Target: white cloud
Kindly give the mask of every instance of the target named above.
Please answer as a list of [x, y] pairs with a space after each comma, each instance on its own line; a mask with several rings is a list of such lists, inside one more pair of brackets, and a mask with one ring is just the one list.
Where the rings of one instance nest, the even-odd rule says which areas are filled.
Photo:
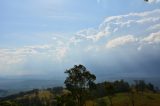
[[92, 37], [93, 41], [97, 41], [103, 37], [109, 34], [110, 33], [106, 31], [103, 31], [99, 32], [95, 35]]
[[127, 28], [132, 26], [133, 27], [142, 25], [146, 25], [149, 26], [146, 24], [159, 23], [160, 21], [160, 9], [155, 9], [155, 10], [143, 12], [137, 13], [130, 13], [125, 15], [113, 16], [107, 17], [104, 21], [99, 27], [101, 28], [99, 29], [104, 29], [106, 28], [112, 33], [119, 30], [119, 29], [123, 28]]
[[[133, 43], [142, 44], [137, 40], [142, 40], [144, 35], [142, 34], [146, 33], [148, 34], [150, 33], [146, 32], [146, 29], [158, 29], [159, 25], [155, 25], [160, 22], [160, 9], [156, 9], [154, 10], [136, 13], [130, 13], [125, 15], [113, 16], [108, 17], [101, 23], [97, 29], [93, 28], [85, 29], [78, 32], [75, 34], [77, 35], [72, 38], [72, 42], [75, 42], [76, 44], [80, 42], [85, 41], [84, 43], [87, 45], [85, 49], [87, 51], [93, 50], [97, 50], [97, 48], [102, 48], [102, 45], [99, 45], [98, 41], [99, 42], [101, 42], [100, 44], [106, 40], [106, 41], [108, 40], [107, 44], [105, 44], [106, 49], [107, 48], [111, 48], [120, 46], [125, 45], [129, 43]], [[96, 46], [91, 43], [86, 42], [85, 40], [90, 40], [94, 42], [95, 42]], [[114, 36], [115, 39], [109, 40], [108, 39], [113, 37], [110, 36]], [[136, 31], [134, 30], [135, 28], [136, 30]], [[121, 35], [121, 37], [118, 36]], [[123, 36], [126, 35], [128, 36]], [[151, 26], [152, 24], [152, 28]]]
[[11, 50], [1, 49], [0, 52], [0, 64], [1, 62], [0, 67], [3, 67], [5, 65], [16, 64], [22, 62], [24, 57], [26, 56], [23, 54], [19, 54], [18, 52], [20, 51], [17, 51], [13, 50], [15, 51]]
[[[23, 47], [25, 48], [10, 49], [0, 49], [0, 63], [7, 64], [5, 65], [9, 64], [7, 65], [14, 64], [18, 64], [24, 61], [26, 56], [32, 55], [37, 53], [37, 51], [33, 49], [28, 47]], [[3, 67], [3, 65], [0, 65], [0, 67]]]
[[14, 75], [18, 73], [19, 73], [17, 68], [19, 68], [19, 66], [25, 62], [25, 58], [26, 56], [24, 55], [24, 51], [21, 53], [19, 52], [23, 50], [9, 49], [0, 49], [0, 71], [1, 75], [10, 74]]
[[[147, 36], [144, 37], [139, 40], [139, 47], [136, 49], [139, 51], [143, 49], [145, 47], [151, 46], [152, 47], [156, 47], [157, 43], [159, 47], [160, 41], [160, 31], [159, 31], [157, 32], [152, 33]], [[155, 46], [155, 44], [156, 44], [156, 45]]]
[[160, 17], [150, 17], [148, 18], [135, 21], [136, 23], [145, 24], [151, 22], [155, 22], [160, 20]]
[[85, 37], [88, 39], [90, 39], [96, 42], [97, 41], [109, 34], [110, 33], [105, 31], [101, 31], [93, 35], [87, 36]]
[[[92, 28], [82, 30], [76, 33], [76, 34], [72, 40], [73, 41], [77, 42], [76, 43], [87, 40], [90, 40], [94, 42], [98, 42], [101, 41], [102, 38], [107, 40], [106, 38], [109, 36], [113, 35], [115, 36], [122, 35], [126, 35], [130, 34], [132, 35], [136, 35], [137, 32], [134, 31], [129, 29], [130, 28], [134, 29], [135, 28], [139, 28], [142, 30], [138, 30], [138, 33], [145, 33], [145, 30], [149, 28], [151, 24], [153, 25], [157, 23], [160, 23], [160, 9], [154, 9], [156, 10], [142, 12], [136, 13], [130, 13], [125, 15], [113, 16], [108, 17], [99, 25], [97, 29], [95, 27], [94, 29]], [[125, 28], [125, 33], [124, 31]]]
[[82, 30], [76, 33], [76, 39], [91, 40], [94, 42], [96, 42], [100, 40], [104, 37], [105, 37], [110, 34], [109, 30], [107, 27], [104, 29], [98, 29], [100, 30], [92, 29], [88, 29]]
[[149, 35], [141, 38], [137, 38], [132, 35], [123, 36], [119, 37], [117, 37], [114, 39], [109, 40], [105, 46], [106, 48], [110, 48], [119, 47], [124, 45], [128, 45], [130, 43], [134, 43], [139, 45], [137, 49], [137, 50], [141, 50], [144, 46], [144, 45], [149, 44], [160, 44], [160, 31], [154, 33], [152, 33]]
[[49, 56], [51, 61], [58, 61], [62, 62], [67, 53], [68, 49], [68, 43], [66, 43], [60, 40], [59, 40], [53, 44], [49, 44], [39, 45], [25, 46], [20, 48], [16, 48], [2, 49], [1, 47], [0, 52], [0, 69], [3, 69], [4, 70], [11, 65], [15, 65], [22, 64], [27, 61], [29, 61], [29, 59], [40, 58], [46, 57], [47, 58]]
[[[14, 69], [13, 75], [17, 74], [24, 74], [26, 73], [23, 68], [27, 63], [32, 64], [34, 65], [39, 63], [39, 62], [48, 61], [56, 62], [63, 62], [63, 61], [67, 54], [68, 50], [67, 46], [63, 44], [56, 44], [54, 45], [40, 45], [26, 46], [19, 48], [8, 48], [6, 49], [0, 48], [0, 71], [3, 75], [8, 74], [6, 75], [10, 74]], [[36, 60], [36, 62], [38, 61], [38, 63], [35, 63]], [[15, 74], [14, 73], [15, 71]]]
[[72, 37], [71, 37], [68, 43], [70, 44], [68, 45], [73, 45], [71, 44], [77, 45], [80, 41], [81, 43], [81, 39], [79, 39], [74, 36]]
[[62, 62], [67, 53], [68, 49], [65, 47], [61, 47], [59, 48], [58, 48], [55, 50], [56, 52], [55, 58], [59, 61], [61, 62], [61, 60]]
[[[9, 67], [10, 65], [14, 65], [23, 64], [28, 58], [28, 57], [32, 59], [43, 58], [53, 60], [52, 62], [60, 62], [60, 63], [66, 60], [66, 59], [71, 60], [75, 60], [76, 56], [78, 56], [78, 59], [82, 54], [82, 56], [88, 54], [86, 53], [93, 55], [93, 54], [97, 55], [97, 53], [103, 52], [107, 49], [108, 50], [112, 50], [108, 48], [114, 48], [118, 47], [127, 46], [126, 45], [131, 48], [136, 45], [138, 50], [142, 49], [144, 44], [148, 45], [149, 44], [156, 44], [160, 42], [160, 32], [158, 32], [154, 33], [156, 28], [156, 30], [159, 30], [160, 24], [159, 26], [160, 21], [160, 9], [156, 9], [156, 10], [138, 13], [130, 13], [125, 15], [113, 16], [107, 17], [102, 24], [99, 25], [98, 28], [91, 28], [82, 30], [76, 33], [75, 36], [67, 36], [59, 34], [58, 34], [51, 36], [53, 42], [52, 44], [40, 45], [25, 46], [20, 48], [2, 49], [0, 49], [0, 70], [4, 70], [2, 69]], [[137, 44], [135, 45], [128, 45], [130, 44]], [[145, 35], [150, 35], [148, 36], [143, 36]], [[74, 58], [72, 59], [67, 59], [69, 58]], [[107, 43], [105, 42], [108, 41]]]
[[151, 26], [146, 30], [159, 30], [160, 28], [160, 24], [156, 24]]
[[112, 48], [124, 45], [130, 43], [136, 42], [138, 40], [132, 36], [134, 35], [128, 35], [124, 36], [118, 37], [107, 42], [106, 47], [107, 48]]
[[142, 38], [142, 42], [146, 42], [150, 44], [156, 43], [160, 43], [160, 31], [158, 32], [152, 33], [148, 36], [143, 39]]

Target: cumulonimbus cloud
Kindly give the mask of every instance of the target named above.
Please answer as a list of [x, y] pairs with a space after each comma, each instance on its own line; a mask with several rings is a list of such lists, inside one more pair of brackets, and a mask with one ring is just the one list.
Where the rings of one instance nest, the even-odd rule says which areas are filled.
[[[83, 29], [83, 30], [77, 32], [74, 38], [75, 41], [79, 41], [90, 40], [94, 42], [98, 42], [102, 40], [103, 39], [105, 39], [112, 35], [119, 37], [120, 34], [120, 36], [129, 35], [137, 35], [133, 29], [139, 28], [138, 30], [137, 32], [142, 34], [145, 33], [146, 29], [151, 31], [156, 29], [157, 31], [159, 26], [155, 24], [160, 23], [160, 9], [154, 9], [156, 10], [142, 12], [136, 13], [130, 13], [125, 15], [121, 15], [115, 16], [106, 17], [104, 21], [99, 25], [97, 29], [96, 28], [92, 29], [94, 28]], [[139, 30], [140, 29], [142, 29], [143, 30]], [[124, 31], [125, 29], [125, 33]]]
[[[78, 60], [77, 57], [83, 57], [80, 61], [84, 61], [85, 55], [89, 56], [94, 54], [98, 55], [96, 51], [102, 52], [106, 50], [107, 51], [111, 50], [111, 48], [118, 48], [125, 47], [126, 44], [128, 48], [132, 48], [136, 45], [129, 45], [130, 44], [136, 44], [137, 47], [135, 48], [143, 47], [143, 45], [153, 44], [160, 44], [160, 34], [159, 30], [160, 16], [160, 9], [155, 9], [155, 10], [137, 13], [129, 13], [125, 15], [114, 16], [106, 17], [104, 21], [96, 28], [90, 28], [78, 31], [75, 35], [67, 37], [67, 39], [64, 35], [60, 40], [57, 36], [53, 38], [53, 44], [38, 45], [26, 46], [18, 48], [12, 48], [8, 49], [2, 48], [0, 50], [0, 63], [4, 63], [0, 65], [0, 69], [5, 71], [5, 67], [10, 67], [8, 66], [20, 64], [26, 61], [26, 60], [30, 61], [28, 57], [31, 57], [31, 59], [42, 58], [42, 57], [46, 58], [48, 55], [47, 59], [51, 59], [55, 60], [51, 62], [55, 62], [60, 61], [62, 62], [66, 59], [71, 60]], [[68, 61], [68, 65], [69, 63], [71, 61]], [[102, 57], [105, 55], [101, 55]], [[84, 54], [87, 53], [89, 54]]]

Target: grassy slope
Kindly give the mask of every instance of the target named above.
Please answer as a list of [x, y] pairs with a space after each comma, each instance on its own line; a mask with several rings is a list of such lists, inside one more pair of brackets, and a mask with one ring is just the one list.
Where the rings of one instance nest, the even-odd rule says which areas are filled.
[[[134, 95], [135, 101], [135, 106], [160, 106], [160, 93], [144, 93], [143, 95], [141, 94], [136, 94]], [[130, 101], [129, 97], [127, 93], [120, 93], [116, 94], [113, 98], [113, 106], [132, 106], [131, 102]], [[104, 98], [100, 98], [93, 101], [87, 101], [86, 106], [110, 106], [110, 101], [109, 103], [108, 97], [102, 97]], [[50, 92], [46, 90], [42, 90], [44, 91], [39, 91], [37, 96], [41, 99], [39, 100], [44, 100], [42, 99], [48, 100], [52, 100], [51, 97], [52, 99], [54, 95]], [[30, 94], [27, 94], [23, 96], [19, 97], [18, 97], [15, 99], [21, 100], [23, 98], [29, 97], [31, 99], [36, 97], [36, 94], [34, 93]], [[10, 101], [9, 99], [8, 103]], [[106, 103], [107, 105], [104, 104]]]
[[[141, 94], [135, 94], [134, 99], [135, 97], [135, 106], [160, 106], [160, 94], [148, 93], [144, 93], [143, 95]], [[131, 101], [130, 103], [129, 97], [127, 93], [118, 93], [120, 94], [115, 94], [117, 95], [113, 97], [113, 105], [116, 106], [132, 106]], [[103, 97], [105, 98], [101, 98], [97, 100], [96, 99], [93, 103], [93, 101], [89, 101], [87, 102], [87, 106], [110, 106], [108, 99], [108, 97]], [[103, 100], [104, 103], [101, 103], [101, 105], [98, 105], [97, 102], [98, 102], [100, 101], [102, 102]], [[105, 105], [105, 104], [106, 103], [107, 104], [109, 105]]]

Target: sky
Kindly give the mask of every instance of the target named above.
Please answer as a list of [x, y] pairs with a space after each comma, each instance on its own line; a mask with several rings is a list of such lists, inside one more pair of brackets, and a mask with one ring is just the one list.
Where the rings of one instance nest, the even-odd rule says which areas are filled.
[[22, 0], [0, 0], [0, 77], [25, 76], [38, 76], [42, 78], [63, 78], [65, 70], [70, 68], [75, 65], [82, 64], [88, 68], [91, 72], [96, 74], [98, 78], [107, 77], [149, 77], [159, 78], [160, 72], [160, 0], [149, 0], [149, 2], [145, 2], [142, 0]]

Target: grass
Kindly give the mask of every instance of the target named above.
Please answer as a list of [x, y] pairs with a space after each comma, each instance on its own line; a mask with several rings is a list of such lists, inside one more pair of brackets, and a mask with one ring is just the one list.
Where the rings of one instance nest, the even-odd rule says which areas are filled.
[[[135, 93], [134, 96], [135, 106], [160, 106], [160, 93], [145, 92], [145, 93], [141, 94], [143, 93]], [[45, 90], [41, 90], [36, 93], [27, 94], [23, 96], [15, 98], [18, 100], [21, 100], [27, 98], [29, 98], [31, 100], [38, 97], [40, 100], [41, 101], [45, 103], [47, 101], [51, 101], [53, 99], [54, 95], [54, 94], [49, 91]], [[113, 96], [112, 100], [113, 102], [113, 106], [132, 106], [131, 99], [130, 101], [129, 94], [127, 93], [119, 93], [114, 96]], [[110, 103], [108, 97], [106, 96], [107, 97], [100, 98], [93, 100], [87, 101], [85, 106], [110, 106]], [[11, 101], [7, 100], [6, 102], [7, 104], [11, 104]], [[65, 91], [66, 93], [69, 91]]]
[[[135, 106], [160, 106], [160, 94], [156, 93], [145, 93], [141, 94], [135, 94], [134, 97], [135, 102]], [[118, 93], [120, 94], [116, 94], [113, 98], [113, 106], [132, 106], [132, 104], [129, 98], [129, 95], [126, 93]], [[93, 101], [87, 101], [86, 106], [110, 106], [110, 101], [109, 103], [108, 97], [104, 97]]]
[[18, 100], [22, 99], [27, 98], [31, 99], [36, 98], [38, 97], [40, 100], [45, 99], [49, 100], [49, 99], [53, 98], [53, 94], [49, 91], [45, 90], [40, 90], [42, 91], [38, 91], [37, 95], [36, 93], [28, 94], [27, 94], [22, 97], [15, 98]]

